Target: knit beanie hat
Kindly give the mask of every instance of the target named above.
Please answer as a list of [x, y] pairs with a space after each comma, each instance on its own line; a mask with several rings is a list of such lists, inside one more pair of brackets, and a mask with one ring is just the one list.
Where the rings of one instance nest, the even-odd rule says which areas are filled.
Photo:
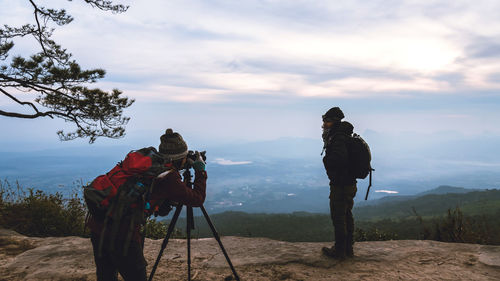
[[342, 111], [339, 107], [333, 107], [330, 109], [322, 116], [323, 120], [324, 121], [333, 122], [342, 120], [344, 117], [344, 115]]
[[182, 137], [179, 133], [175, 132], [170, 128], [166, 130], [165, 134], [160, 137], [161, 142], [159, 146], [159, 152], [172, 160], [172, 161], [176, 160], [181, 159], [187, 156], [188, 152], [188, 148], [186, 143]]

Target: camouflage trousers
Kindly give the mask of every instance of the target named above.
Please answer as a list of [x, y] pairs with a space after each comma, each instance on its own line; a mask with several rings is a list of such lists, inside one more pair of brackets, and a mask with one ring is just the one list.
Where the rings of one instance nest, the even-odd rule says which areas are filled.
[[357, 190], [356, 184], [352, 185], [346, 186], [330, 186], [330, 211], [335, 233], [335, 251], [341, 255], [353, 256], [353, 247], [354, 241], [353, 237], [354, 227], [354, 221], [352, 213], [352, 209], [354, 204], [354, 200]]

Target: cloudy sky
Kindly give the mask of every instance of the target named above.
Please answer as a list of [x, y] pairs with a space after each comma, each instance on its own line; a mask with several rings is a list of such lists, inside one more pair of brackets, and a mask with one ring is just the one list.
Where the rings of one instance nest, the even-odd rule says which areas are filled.
[[[57, 28], [53, 36], [86, 68], [99, 67], [106, 69], [108, 75], [96, 85], [105, 89], [118, 88], [138, 101], [125, 113], [132, 118], [127, 128], [129, 134], [120, 142], [127, 142], [137, 138], [158, 136], [168, 126], [197, 141], [244, 140], [267, 140], [282, 137], [299, 137], [316, 138], [320, 137], [321, 115], [332, 106], [340, 106], [358, 132], [410, 132], [418, 134], [432, 134], [447, 131], [465, 135], [500, 134], [498, 123], [500, 119], [500, 32], [499, 1], [385, 1], [243, 0], [180, 0], [120, 1], [131, 6], [126, 13], [117, 15], [90, 8], [79, 1], [39, 0], [38, 4], [54, 8], [64, 7], [76, 18], [70, 25]], [[55, 132], [62, 122], [47, 120], [14, 120], [0, 117], [0, 130], [14, 140], [25, 137], [28, 132], [35, 138], [58, 143]], [[0, 24], [20, 24], [34, 20], [28, 1], [0, 0]], [[34, 42], [27, 39], [19, 42], [14, 50], [15, 54], [28, 54]], [[0, 97], [0, 107], [13, 110], [13, 105]]]

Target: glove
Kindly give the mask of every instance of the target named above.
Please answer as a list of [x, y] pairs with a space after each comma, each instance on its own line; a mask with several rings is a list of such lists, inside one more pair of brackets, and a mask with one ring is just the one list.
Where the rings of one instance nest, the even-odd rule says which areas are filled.
[[205, 163], [201, 155], [198, 151], [195, 152], [196, 158], [196, 159], [192, 165], [195, 171], [204, 171], [205, 169]]

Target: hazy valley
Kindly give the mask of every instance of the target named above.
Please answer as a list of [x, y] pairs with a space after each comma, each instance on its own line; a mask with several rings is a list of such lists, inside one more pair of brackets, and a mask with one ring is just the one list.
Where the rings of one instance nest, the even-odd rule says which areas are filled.
[[[322, 145], [320, 140], [292, 138], [285, 138], [271, 141], [204, 146], [194, 148], [207, 151], [208, 161], [207, 170], [209, 174], [206, 207], [212, 213], [231, 211], [282, 213], [298, 211], [317, 212], [328, 212], [328, 180], [323, 168], [320, 154]], [[496, 139], [463, 139], [459, 141], [452, 136], [432, 136], [438, 144], [412, 141], [413, 138], [399, 139], [405, 143], [395, 143], [394, 136], [386, 136], [373, 132], [367, 132], [363, 135], [372, 147], [373, 165], [375, 169], [369, 200], [398, 195], [414, 195], [444, 185], [456, 186], [475, 189], [500, 188], [500, 176], [496, 159], [500, 159], [500, 153], [494, 149]], [[133, 146], [104, 146], [92, 145], [30, 151], [0, 152], [0, 178], [14, 186], [17, 180], [23, 188], [41, 189], [50, 192], [60, 192], [66, 195], [80, 191], [81, 185], [89, 182], [95, 177], [108, 171], [132, 149], [145, 146], [137, 144]], [[363, 204], [369, 180], [358, 181], [358, 193], [355, 199], [359, 204]]]

